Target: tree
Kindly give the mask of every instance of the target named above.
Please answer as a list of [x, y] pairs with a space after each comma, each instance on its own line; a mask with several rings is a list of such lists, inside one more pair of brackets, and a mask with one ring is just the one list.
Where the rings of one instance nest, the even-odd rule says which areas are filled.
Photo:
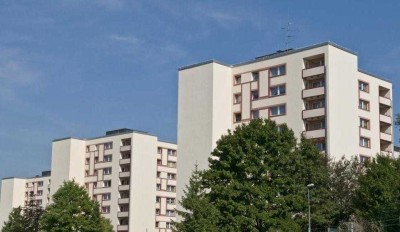
[[391, 232], [392, 231], [400, 231], [400, 175], [400, 159], [395, 159], [384, 156], [378, 156], [373, 161], [366, 164], [366, 171], [364, 175], [360, 176], [359, 181], [360, 186], [356, 193], [354, 200], [355, 214], [366, 220], [372, 222], [378, 222], [375, 224], [382, 224], [385, 231]]
[[337, 161], [330, 161], [329, 164], [330, 179], [329, 183], [331, 194], [333, 199], [336, 204], [336, 208], [334, 224], [338, 224], [346, 222], [352, 221], [352, 215], [354, 214], [353, 201], [354, 196], [355, 198], [355, 193], [358, 188], [358, 179], [362, 171], [362, 165], [357, 158], [358, 157], [353, 157], [349, 160], [344, 157]]
[[9, 220], [5, 223], [2, 232], [39, 232], [39, 222], [40, 218], [44, 211], [43, 211], [42, 207], [37, 204], [32, 198], [25, 207], [18, 207], [13, 209], [9, 216]]
[[216, 216], [217, 212], [215, 208], [211, 205], [206, 196], [206, 190], [202, 186], [202, 176], [201, 178], [202, 171], [198, 170], [198, 166], [196, 163], [195, 168], [189, 181], [189, 185], [185, 185], [187, 190], [184, 190], [184, 196], [179, 203], [183, 208], [185, 210], [176, 210], [177, 214], [183, 218], [183, 222], [179, 223], [179, 222], [173, 223], [177, 231], [186, 232], [215, 232], [219, 230], [216, 226]]
[[102, 217], [99, 210], [99, 206], [98, 202], [90, 199], [85, 189], [74, 181], [67, 181], [60, 188], [53, 196], [54, 203], [48, 206], [40, 221], [40, 225], [41, 229], [47, 232], [70, 232], [74, 231], [85, 232], [108, 232], [113, 231], [110, 221]]
[[26, 223], [25, 219], [22, 214], [22, 209], [21, 207], [17, 207], [12, 210], [9, 216], [8, 221], [4, 223], [2, 230], [2, 232], [22, 232], [26, 231], [25, 228]]
[[[233, 132], [229, 131], [227, 135], [222, 136], [209, 159], [209, 169], [200, 174], [201, 180], [200, 191], [205, 193], [199, 198], [209, 203], [216, 212], [213, 217], [217, 227], [217, 231], [299, 231], [306, 230], [307, 226], [308, 205], [307, 200], [307, 184], [313, 183], [316, 187], [312, 189], [312, 222], [315, 228], [327, 228], [331, 223], [333, 216], [331, 212], [334, 205], [329, 192], [329, 176], [326, 158], [310, 142], [303, 138], [298, 145], [292, 130], [285, 125], [277, 125], [271, 120], [253, 120], [247, 125], [238, 126]], [[193, 206], [190, 210], [195, 214], [197, 209]], [[188, 223], [184, 219], [181, 224]], [[189, 191], [193, 186], [190, 182]], [[185, 197], [189, 196], [186, 192]]]

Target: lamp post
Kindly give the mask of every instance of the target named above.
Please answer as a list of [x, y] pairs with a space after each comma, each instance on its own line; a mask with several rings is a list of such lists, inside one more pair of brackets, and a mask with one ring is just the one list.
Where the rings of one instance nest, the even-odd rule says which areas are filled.
[[310, 188], [314, 187], [314, 184], [312, 183], [307, 185], [308, 193], [308, 222], [309, 220], [308, 225], [308, 232], [311, 232], [311, 214], [310, 205], [311, 207], [310, 202]]

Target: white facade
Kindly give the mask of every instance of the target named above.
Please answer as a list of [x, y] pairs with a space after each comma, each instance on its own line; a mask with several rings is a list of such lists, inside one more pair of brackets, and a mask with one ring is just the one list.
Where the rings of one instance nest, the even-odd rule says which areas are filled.
[[100, 204], [100, 209], [103, 216], [110, 219], [116, 231], [148, 231], [167, 232], [171, 231], [171, 221], [175, 219], [176, 191], [176, 178], [177, 148], [176, 144], [160, 141], [154, 136], [141, 132], [125, 129], [106, 132], [106, 136], [90, 139], [65, 138], [53, 141], [51, 176], [39, 177], [28, 179], [22, 179], [12, 178], [3, 180], [0, 207], [0, 223], [6, 220], [13, 207], [23, 206], [28, 196], [41, 203], [43, 207], [47, 206], [52, 196], [66, 180], [74, 180], [86, 188], [91, 198], [97, 200]]
[[328, 42], [294, 50], [281, 51], [270, 55], [259, 57], [254, 60], [234, 65], [225, 65], [213, 60], [180, 68], [179, 73], [178, 118], [178, 140], [180, 155], [178, 183], [178, 200], [182, 197], [183, 188], [187, 183], [196, 162], [201, 170], [208, 168], [207, 160], [218, 139], [229, 130], [254, 118], [268, 118], [280, 124], [285, 123], [292, 129], [297, 137], [303, 134], [312, 140], [321, 151], [336, 159], [344, 155], [348, 157], [358, 155], [364, 160], [373, 157], [380, 152], [393, 157], [392, 94], [392, 83], [358, 69], [358, 58], [355, 53], [335, 44]]

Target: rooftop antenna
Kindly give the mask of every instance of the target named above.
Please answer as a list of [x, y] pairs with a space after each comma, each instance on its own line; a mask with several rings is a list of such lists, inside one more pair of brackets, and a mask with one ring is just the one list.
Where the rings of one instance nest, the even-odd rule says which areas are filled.
[[293, 33], [296, 31], [292, 28], [293, 23], [289, 21], [289, 12], [288, 14], [288, 18], [287, 22], [285, 26], [281, 28], [285, 33], [285, 50], [288, 50], [289, 48], [289, 44], [294, 41], [294, 37]]

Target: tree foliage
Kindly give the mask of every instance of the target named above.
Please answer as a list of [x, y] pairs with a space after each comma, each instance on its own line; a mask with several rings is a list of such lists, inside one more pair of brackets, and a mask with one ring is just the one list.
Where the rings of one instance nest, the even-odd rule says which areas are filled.
[[385, 231], [400, 231], [400, 175], [400, 159], [394, 159], [384, 156], [378, 156], [371, 162], [366, 164], [366, 171], [365, 175], [361, 175], [359, 179], [359, 188], [354, 199], [354, 205], [356, 214], [361, 217], [369, 221], [376, 222], [384, 226]]
[[39, 222], [40, 218], [44, 211], [41, 206], [38, 205], [36, 201], [30, 200], [28, 204], [24, 207], [18, 207], [13, 209], [9, 216], [9, 220], [5, 223], [2, 229], [2, 232], [39, 232]]
[[[217, 227], [216, 231], [304, 231], [307, 227], [308, 204], [307, 199], [307, 185], [312, 183], [316, 186], [311, 189], [312, 221], [315, 228], [327, 228], [332, 222], [332, 210], [335, 206], [329, 191], [329, 175], [326, 158], [309, 142], [303, 137], [298, 146], [292, 130], [288, 129], [286, 125], [277, 126], [272, 120], [253, 120], [247, 125], [238, 126], [233, 132], [229, 131], [227, 135], [221, 137], [209, 160], [209, 169], [201, 173], [196, 173], [201, 181], [190, 182], [185, 197], [189, 199], [192, 188], [197, 188], [198, 193], [194, 199], [195, 203], [205, 202], [212, 213], [204, 216], [209, 218], [204, 219]], [[195, 207], [195, 204], [182, 204], [183, 208], [194, 214], [203, 207]], [[178, 231], [187, 231], [180, 228], [192, 221], [190, 217], [184, 216]]]
[[63, 186], [53, 195], [54, 203], [48, 206], [40, 221], [41, 229], [47, 232], [70, 232], [74, 231], [85, 232], [108, 232], [112, 231], [112, 226], [109, 220], [102, 217], [99, 210], [99, 203], [90, 199], [85, 189], [73, 181], [64, 182]]

